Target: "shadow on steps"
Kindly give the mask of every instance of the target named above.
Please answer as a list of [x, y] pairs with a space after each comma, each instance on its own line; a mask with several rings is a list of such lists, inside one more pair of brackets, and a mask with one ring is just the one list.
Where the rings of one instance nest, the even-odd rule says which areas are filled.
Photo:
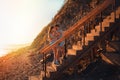
[[65, 77], [61, 80], [120, 80], [120, 68], [117, 66], [111, 65], [107, 63], [100, 59], [101, 60], [99, 60], [88, 65], [86, 69], [80, 73], [76, 72], [75, 74], [75, 72], [71, 75], [67, 75], [67, 74], [63, 76]]

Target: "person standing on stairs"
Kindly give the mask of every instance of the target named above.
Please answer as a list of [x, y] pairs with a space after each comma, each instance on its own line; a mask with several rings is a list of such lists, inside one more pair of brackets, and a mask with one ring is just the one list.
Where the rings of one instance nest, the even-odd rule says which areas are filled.
[[[54, 25], [56, 26], [52, 26], [49, 28], [48, 35], [48, 39], [50, 43], [51, 46], [54, 42], [55, 42], [62, 37], [62, 30], [59, 29], [59, 25]], [[64, 55], [64, 50], [63, 46], [65, 42], [64, 41], [60, 43], [56, 46], [57, 47], [52, 48], [54, 55], [54, 64], [56, 65], [60, 65], [60, 61], [58, 60], [60, 60], [60, 56], [59, 52], [62, 52]]]
[[[58, 29], [54, 26], [52, 26], [49, 28], [48, 35], [48, 40], [50, 45], [54, 44], [54, 42], [56, 42], [58, 38], [57, 39], [57, 35], [59, 35], [56, 30]], [[55, 65], [59, 65], [60, 64], [59, 61], [58, 48], [57, 50], [58, 47], [57, 46], [52, 48], [54, 55], [54, 61], [53, 61]]]
[[[62, 41], [62, 42], [58, 44], [58, 48], [57, 49], [59, 53], [59, 59], [61, 55], [63, 59], [66, 59], [65, 48], [64, 50], [65, 41]], [[63, 35], [63, 30], [59, 28], [61, 27], [59, 25], [55, 25], [56, 31], [56, 35], [57, 39], [60, 39]]]
[[[48, 31], [48, 40], [50, 45], [52, 45], [55, 41], [56, 43], [57, 37], [55, 36], [56, 28], [54, 26], [51, 26]], [[57, 47], [53, 47], [52, 49], [54, 54], [54, 64], [59, 65], [59, 61], [58, 56]]]

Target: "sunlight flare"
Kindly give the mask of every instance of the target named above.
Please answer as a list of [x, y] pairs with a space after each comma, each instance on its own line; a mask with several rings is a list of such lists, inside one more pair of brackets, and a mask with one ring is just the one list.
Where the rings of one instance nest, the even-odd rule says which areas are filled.
[[[8, 52], [5, 49], [4, 51], [4, 45], [15, 44], [21, 44], [32, 43], [33, 41], [43, 28], [45, 26], [51, 21], [54, 16], [58, 11], [62, 5], [64, 1], [65, 0], [0, 0], [0, 32], [0, 56], [2, 56]], [[7, 47], [7, 46], [5, 47], [6, 49]], [[46, 6], [47, 4], [47, 8]]]

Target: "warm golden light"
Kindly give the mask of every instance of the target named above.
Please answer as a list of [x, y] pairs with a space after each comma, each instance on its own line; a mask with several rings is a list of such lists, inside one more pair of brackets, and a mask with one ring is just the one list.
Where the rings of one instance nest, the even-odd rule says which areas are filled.
[[5, 45], [10, 45], [22, 44], [31, 43], [39, 33], [42, 29], [45, 26], [51, 21], [53, 17], [58, 11], [62, 5], [64, 1], [65, 0], [0, 0], [0, 56], [2, 56], [9, 52], [9, 47], [7, 46], [5, 48]]
[[0, 49], [0, 57], [4, 56], [7, 52], [3, 49]]

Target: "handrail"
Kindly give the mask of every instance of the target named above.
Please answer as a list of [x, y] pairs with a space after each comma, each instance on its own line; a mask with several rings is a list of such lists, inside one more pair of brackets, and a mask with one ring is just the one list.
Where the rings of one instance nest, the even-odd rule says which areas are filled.
[[109, 5], [114, 4], [114, 0], [106, 0], [102, 3], [104, 4], [99, 5], [98, 7], [94, 9], [85, 16], [80, 20], [77, 22], [75, 23], [77, 24], [75, 24], [67, 30], [65, 32], [63, 36], [61, 37], [63, 38], [58, 39], [54, 44], [50, 45], [48, 45], [48, 46], [41, 49], [40, 52], [41, 53], [46, 53], [51, 50], [51, 48], [55, 47], [56, 45], [57, 47], [57, 43], [58, 44], [64, 40], [68, 37], [76, 31], [74, 30], [76, 30], [81, 26], [85, 26], [83, 25], [87, 22], [93, 17], [97, 15], [107, 8]]

